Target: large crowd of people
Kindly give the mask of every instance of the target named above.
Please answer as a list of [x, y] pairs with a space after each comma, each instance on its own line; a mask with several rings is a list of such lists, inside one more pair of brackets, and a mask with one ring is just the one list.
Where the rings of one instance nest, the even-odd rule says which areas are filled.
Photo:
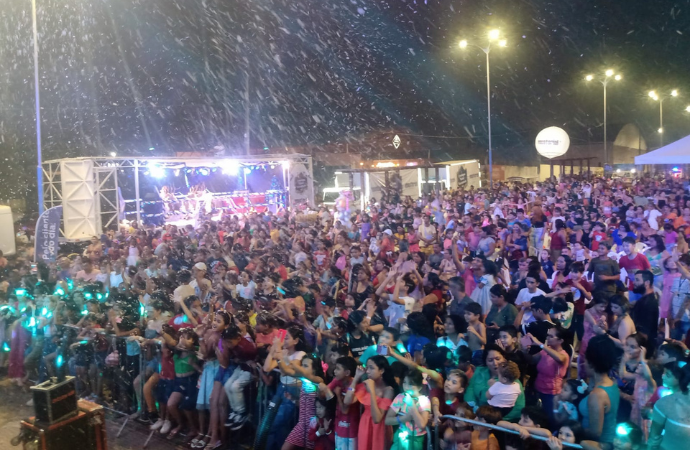
[[16, 386], [44, 381], [62, 371], [74, 377], [79, 396], [135, 416], [160, 435], [193, 448], [228, 448], [236, 433], [254, 433], [254, 449], [421, 450], [428, 443], [445, 450], [560, 449], [576, 443], [587, 449], [679, 449], [690, 439], [690, 372], [687, 343], [690, 326], [690, 183], [684, 179], [657, 176], [633, 180], [565, 178], [546, 182], [495, 184], [494, 189], [474, 187], [431, 193], [417, 200], [390, 193], [344, 215], [350, 220], [334, 220], [334, 211], [228, 214], [185, 227], [126, 224], [95, 238], [80, 253], [62, 254], [55, 264], [33, 264], [30, 246], [22, 247], [16, 257], [0, 257], [0, 363]]

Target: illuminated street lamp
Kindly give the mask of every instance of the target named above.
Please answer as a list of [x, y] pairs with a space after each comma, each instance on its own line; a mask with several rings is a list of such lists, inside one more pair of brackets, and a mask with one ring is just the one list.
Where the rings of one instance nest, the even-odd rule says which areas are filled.
[[33, 43], [35, 98], [36, 131], [37, 141], [37, 180], [38, 202], [38, 210], [39, 216], [43, 213], [44, 209], [43, 176], [42, 167], [41, 128], [40, 101], [39, 82], [38, 51], [38, 38], [36, 14], [36, 0], [31, 0], [32, 11]]
[[654, 90], [648, 91], [648, 96], [653, 100], [659, 102], [660, 114], [660, 120], [659, 124], [658, 133], [660, 137], [660, 147], [663, 146], [663, 134], [664, 130], [663, 125], [663, 101], [670, 98], [679, 96], [678, 90], [674, 89], [666, 95], [660, 95]]
[[[607, 137], [607, 88], [608, 82], [612, 79], [619, 82], [622, 78], [622, 74], [615, 74], [614, 69], [609, 69], [604, 72], [604, 76], [597, 80], [603, 85], [604, 111], [604, 165], [608, 164]], [[585, 79], [587, 82], [595, 80], [595, 76], [590, 74], [585, 76]]]
[[485, 47], [468, 43], [468, 41], [463, 39], [459, 43], [459, 48], [464, 49], [471, 45], [483, 51], [486, 55], [486, 68], [487, 90], [487, 111], [488, 133], [488, 145], [489, 167], [489, 174], [490, 188], [493, 189], [493, 182], [492, 171], [493, 167], [492, 160], [491, 124], [491, 113], [490, 90], [490, 59], [489, 57], [493, 43], [497, 44], [500, 47], [507, 47], [507, 40], [503, 38], [500, 38], [500, 30], [496, 29], [493, 29], [488, 32], [488, 41]]

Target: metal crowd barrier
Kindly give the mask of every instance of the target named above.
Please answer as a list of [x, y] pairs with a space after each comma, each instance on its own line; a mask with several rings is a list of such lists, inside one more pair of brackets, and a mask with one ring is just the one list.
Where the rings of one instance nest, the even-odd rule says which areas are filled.
[[[473, 420], [451, 415], [445, 415], [441, 418], [464, 422], [473, 425], [481, 426], [506, 433], [518, 435], [520, 434], [519, 432], [495, 425], [489, 424], [484, 422], [480, 422]], [[577, 449], [583, 449], [582, 445], [562, 442], [562, 446], [565, 447]], [[530, 433], [530, 437], [533, 439], [543, 441], [548, 441], [549, 439], [543, 436], [535, 435]]]

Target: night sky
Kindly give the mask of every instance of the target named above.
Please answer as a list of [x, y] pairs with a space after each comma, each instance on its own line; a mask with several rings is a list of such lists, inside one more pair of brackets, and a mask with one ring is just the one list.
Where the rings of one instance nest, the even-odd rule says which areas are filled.
[[[690, 2], [644, 1], [435, 1], [429, 0], [347, 1], [109, 0], [38, 0], [44, 159], [97, 155], [171, 155], [178, 151], [205, 151], [222, 144], [230, 155], [243, 152], [245, 85], [248, 78], [252, 147], [279, 153], [279, 148], [349, 141], [381, 129], [401, 128], [423, 136], [437, 159], [453, 158], [464, 145], [487, 146], [485, 56], [479, 49], [458, 49], [460, 38], [484, 44], [489, 28], [499, 27], [509, 46], [491, 51], [493, 134], [495, 157], [534, 156], [533, 139], [541, 128], [556, 125], [567, 130], [574, 145], [603, 140], [602, 86], [584, 83], [584, 76], [611, 68], [623, 74], [623, 80], [609, 84], [609, 140], [628, 122], [639, 124], [651, 148], [658, 146], [658, 104], [647, 97], [647, 91], [679, 89], [681, 96], [664, 102], [665, 139], [667, 143], [690, 133], [690, 115], [683, 110], [690, 102], [690, 17]], [[29, 0], [1, 0], [0, 5], [0, 158], [6, 162], [0, 165], [0, 198], [24, 197], [30, 191], [35, 165], [33, 54]]]

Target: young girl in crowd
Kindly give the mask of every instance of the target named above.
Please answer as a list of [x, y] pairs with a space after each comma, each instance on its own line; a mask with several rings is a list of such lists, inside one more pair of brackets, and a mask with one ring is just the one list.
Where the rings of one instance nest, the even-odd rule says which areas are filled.
[[162, 333], [167, 344], [174, 346], [176, 350], [173, 358], [175, 369], [175, 383], [173, 391], [168, 401], [167, 408], [172, 420], [178, 425], [168, 433], [168, 439], [172, 439], [181, 431], [183, 424], [181, 410], [185, 414], [188, 426], [188, 435], [195, 436], [198, 432], [198, 426], [194, 412], [198, 393], [197, 382], [202, 370], [198, 363], [196, 353], [199, 342], [199, 338], [192, 328], [185, 328], [179, 331], [179, 337], [177, 341], [166, 333]]
[[[357, 407], [356, 402], [363, 407], [363, 413], [360, 417], [357, 450], [374, 450], [390, 448], [390, 428], [386, 424], [385, 417], [394, 397], [400, 392], [389, 364], [385, 357], [378, 355], [368, 359], [365, 372], [359, 367], [343, 401], [345, 406], [352, 407]], [[363, 382], [362, 378], [366, 372], [367, 378]]]
[[394, 434], [391, 450], [422, 450], [431, 408], [430, 402], [428, 397], [420, 394], [423, 384], [422, 372], [411, 370], [406, 375], [403, 382], [403, 393], [397, 395], [390, 406], [385, 421], [386, 425], [398, 427]]
[[578, 421], [578, 413], [577, 408], [581, 399], [583, 398], [588, 386], [583, 380], [573, 379], [567, 379], [563, 385], [561, 393], [554, 398], [553, 416], [556, 423], [562, 424], [569, 420], [574, 421]]
[[[642, 415], [642, 411], [656, 388], [656, 385], [646, 359], [646, 353], [647, 337], [639, 333], [634, 333], [627, 337], [623, 357], [621, 360], [619, 368], [619, 375], [622, 382], [627, 389], [621, 388], [621, 397], [631, 403], [630, 421], [639, 427], [644, 429]], [[625, 393], [630, 391], [632, 389], [632, 395]], [[629, 384], [633, 385], [628, 388]]]
[[[279, 360], [279, 365], [281, 372], [292, 376], [296, 375], [302, 380], [299, 408], [299, 417], [296, 425], [289, 434], [285, 443], [282, 447], [282, 450], [293, 450], [297, 448], [301, 448], [314, 449], [314, 442], [308, 438], [310, 422], [315, 413], [315, 402], [317, 395], [318, 385], [324, 382], [324, 374], [321, 359], [313, 354], [308, 354], [301, 359], [301, 366], [294, 366], [283, 360]], [[275, 340], [274, 345], [280, 345], [279, 341]]]
[[336, 450], [336, 442], [334, 430], [334, 418], [336, 410], [336, 399], [327, 400], [323, 398], [317, 398], [315, 408], [315, 416], [311, 418], [309, 425], [309, 441], [314, 443], [313, 450]]
[[[304, 337], [304, 332], [297, 326], [290, 326], [284, 336], [283, 341], [279, 336], [275, 339], [263, 366], [263, 371], [268, 374], [277, 368], [280, 372], [280, 382], [272, 402], [277, 411], [275, 415], [266, 414], [269, 419], [272, 415], [274, 419], [262, 424], [258, 434], [262, 439], [266, 439], [264, 446], [268, 449], [281, 447], [286, 440], [288, 435], [294, 427], [294, 417], [297, 406], [295, 402], [299, 399], [301, 387], [301, 381], [295, 374], [294, 370], [301, 365], [302, 360], [307, 354], [305, 350], [309, 350]], [[293, 370], [286, 374], [282, 369], [289, 366]]]

